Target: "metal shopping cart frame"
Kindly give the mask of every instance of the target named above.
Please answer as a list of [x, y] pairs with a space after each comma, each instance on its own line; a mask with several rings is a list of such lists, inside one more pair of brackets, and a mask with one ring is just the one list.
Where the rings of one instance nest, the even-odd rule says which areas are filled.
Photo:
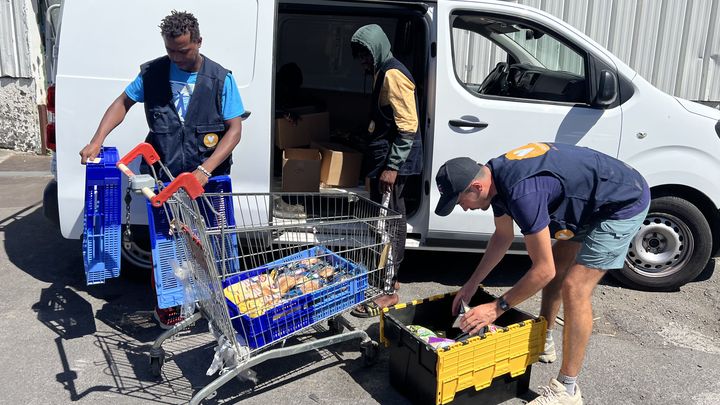
[[[211, 331], [217, 340], [216, 359], [222, 363], [220, 375], [194, 395], [190, 402], [195, 405], [234, 378], [240, 376], [252, 367], [270, 359], [294, 355], [354, 339], [360, 339], [364, 363], [370, 365], [377, 361], [378, 345], [365, 331], [355, 329], [341, 314], [388, 291], [397, 263], [393, 257], [398, 232], [406, 231], [403, 216], [367, 199], [351, 193], [203, 193], [203, 189], [191, 173], [183, 173], [156, 194], [148, 185], [160, 184], [155, 176], [136, 175], [126, 166], [140, 155], [150, 167], [156, 163], [168, 173], [149, 144], [140, 144], [118, 162], [118, 168], [130, 178], [131, 188], [147, 197], [155, 207], [164, 207], [170, 221], [172, 234], [187, 261], [182, 264], [190, 270], [197, 311], [156, 339], [150, 350], [151, 372], [158, 377], [165, 359], [162, 343], [202, 318], [207, 319]], [[286, 339], [321, 322], [326, 322], [334, 335], [285, 347]], [[223, 210], [214, 210], [211, 200], [231, 198], [235, 215], [234, 221], [228, 221]], [[276, 199], [282, 199], [286, 206], [300, 207], [293, 218], [278, 218], [274, 211]]]

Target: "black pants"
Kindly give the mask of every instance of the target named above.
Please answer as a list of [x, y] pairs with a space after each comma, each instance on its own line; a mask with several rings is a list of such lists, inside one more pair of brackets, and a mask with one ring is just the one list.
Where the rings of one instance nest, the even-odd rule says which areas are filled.
[[[390, 198], [388, 208], [402, 215], [404, 221], [406, 216], [405, 195], [404, 195], [407, 176], [402, 176], [398, 175], [394, 184]], [[404, 258], [405, 245], [407, 233], [407, 229], [403, 228], [398, 230], [397, 240], [393, 244], [393, 258], [395, 265], [395, 273], [392, 280], [392, 285], [397, 281], [402, 262]], [[370, 196], [371, 200], [381, 205], [383, 195], [378, 178], [370, 178]], [[394, 290], [393, 285], [385, 287], [390, 291]]]

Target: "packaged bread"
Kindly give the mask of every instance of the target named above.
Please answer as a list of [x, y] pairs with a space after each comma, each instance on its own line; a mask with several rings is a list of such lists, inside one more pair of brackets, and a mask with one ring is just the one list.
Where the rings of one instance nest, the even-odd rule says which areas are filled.
[[298, 282], [298, 286], [302, 292], [304, 294], [312, 292], [322, 288], [322, 284], [320, 278], [310, 278], [304, 275], [301, 280]]
[[295, 287], [297, 280], [295, 276], [286, 274], [280, 274], [276, 279], [276, 285], [281, 295], [285, 295], [288, 291]]
[[323, 278], [328, 278], [332, 277], [335, 271], [334, 267], [329, 265], [324, 267], [318, 272], [319, 276]]

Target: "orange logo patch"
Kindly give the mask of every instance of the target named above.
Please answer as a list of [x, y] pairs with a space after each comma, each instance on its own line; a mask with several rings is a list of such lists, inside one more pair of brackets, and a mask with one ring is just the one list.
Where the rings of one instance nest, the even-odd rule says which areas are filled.
[[574, 237], [575, 236], [573, 232], [567, 229], [563, 229], [556, 232], [554, 236], [556, 240], [568, 240]]
[[203, 142], [206, 147], [211, 148], [215, 147], [217, 144], [219, 140], [219, 136], [217, 134], [213, 133], [209, 133], [204, 136]]
[[524, 146], [515, 149], [505, 154], [505, 157], [510, 160], [518, 160], [532, 158], [540, 156], [546, 153], [550, 148], [547, 144], [543, 143], [531, 143]]

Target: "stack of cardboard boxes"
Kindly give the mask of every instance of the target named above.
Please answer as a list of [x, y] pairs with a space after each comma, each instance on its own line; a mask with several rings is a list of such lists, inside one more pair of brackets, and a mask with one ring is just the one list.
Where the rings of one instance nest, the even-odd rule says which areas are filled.
[[275, 145], [282, 150], [282, 191], [289, 192], [318, 192], [320, 187], [356, 187], [358, 183], [362, 161], [362, 154], [352, 148], [336, 143], [329, 142], [329, 119], [327, 111], [302, 115], [295, 125], [285, 118], [276, 119]]

